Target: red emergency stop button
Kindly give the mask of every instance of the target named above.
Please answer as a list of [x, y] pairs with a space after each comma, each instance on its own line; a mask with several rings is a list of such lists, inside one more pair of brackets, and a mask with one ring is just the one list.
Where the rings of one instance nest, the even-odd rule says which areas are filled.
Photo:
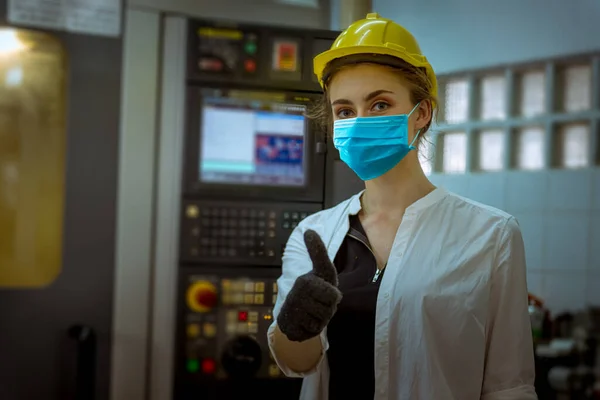
[[203, 313], [211, 311], [218, 303], [218, 296], [216, 287], [210, 281], [196, 281], [187, 289], [187, 302], [190, 309], [196, 312]]

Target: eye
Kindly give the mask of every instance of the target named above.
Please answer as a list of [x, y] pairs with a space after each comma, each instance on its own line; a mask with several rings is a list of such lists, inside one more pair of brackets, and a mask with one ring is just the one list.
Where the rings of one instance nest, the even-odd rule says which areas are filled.
[[389, 104], [380, 100], [373, 105], [372, 110], [378, 112], [385, 111], [389, 106]]
[[352, 118], [353, 114], [352, 110], [348, 109], [341, 109], [339, 110], [338, 110], [336, 115], [338, 119], [341, 119]]

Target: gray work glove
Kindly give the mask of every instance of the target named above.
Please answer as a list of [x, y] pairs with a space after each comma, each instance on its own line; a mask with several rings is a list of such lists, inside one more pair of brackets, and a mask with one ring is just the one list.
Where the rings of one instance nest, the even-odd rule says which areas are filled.
[[282, 307], [277, 319], [277, 325], [290, 341], [302, 342], [318, 335], [327, 325], [334, 314], [343, 294], [337, 289], [338, 281], [336, 268], [329, 259], [326, 248], [318, 234], [312, 230], [307, 230], [304, 235], [304, 241], [313, 265], [313, 270], [297, 278]]

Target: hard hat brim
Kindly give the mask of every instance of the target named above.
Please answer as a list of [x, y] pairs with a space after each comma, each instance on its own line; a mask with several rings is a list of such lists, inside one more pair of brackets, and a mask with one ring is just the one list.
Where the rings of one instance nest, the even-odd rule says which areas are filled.
[[407, 52], [403, 48], [391, 45], [383, 46], [355, 46], [328, 50], [316, 56], [313, 61], [314, 72], [317, 77], [322, 88], [324, 88], [323, 74], [327, 66], [331, 61], [348, 56], [363, 54], [368, 55], [385, 55], [398, 58], [417, 68], [425, 68], [427, 76], [432, 85], [431, 91], [433, 95], [437, 97], [437, 80], [434, 72], [431, 66], [425, 57], [420, 55], [414, 55]]

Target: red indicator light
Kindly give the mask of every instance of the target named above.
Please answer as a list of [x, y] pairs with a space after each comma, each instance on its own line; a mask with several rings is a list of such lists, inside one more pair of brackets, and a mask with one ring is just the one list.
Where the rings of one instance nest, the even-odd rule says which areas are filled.
[[248, 319], [248, 312], [244, 311], [240, 311], [238, 314], [238, 320], [241, 322], [246, 322]]
[[250, 59], [245, 61], [245, 67], [246, 71], [252, 73], [256, 71], [256, 64], [254, 60], [250, 60]]
[[204, 359], [202, 362], [202, 369], [203, 373], [208, 374], [212, 374], [215, 372], [216, 368], [216, 364], [214, 360], [212, 359]]

